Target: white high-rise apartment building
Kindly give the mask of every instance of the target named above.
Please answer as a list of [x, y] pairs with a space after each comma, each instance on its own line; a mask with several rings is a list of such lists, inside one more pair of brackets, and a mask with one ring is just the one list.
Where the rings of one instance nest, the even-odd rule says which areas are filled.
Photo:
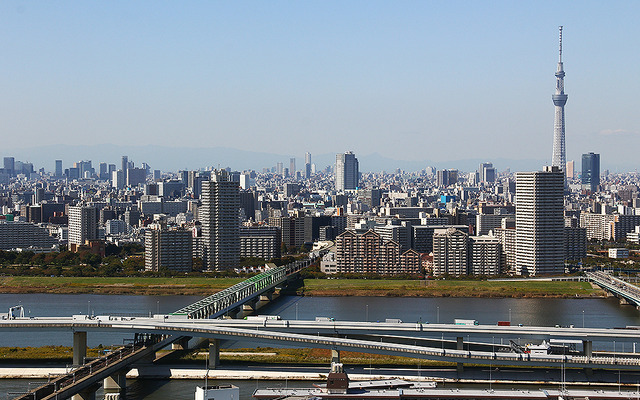
[[202, 190], [201, 197], [202, 205], [199, 209], [199, 216], [202, 226], [204, 264], [209, 268], [216, 269], [234, 268], [239, 264], [240, 250], [239, 230], [240, 226], [240, 200], [238, 184], [229, 180], [228, 173], [224, 170], [217, 170], [212, 173], [211, 180], [202, 182]]
[[358, 187], [359, 181], [359, 167], [358, 160], [352, 152], [346, 152], [345, 154], [336, 154], [335, 177], [335, 185], [336, 191], [354, 190]]
[[516, 174], [516, 273], [534, 276], [544, 274], [560, 274], [564, 272], [564, 172], [558, 166], [544, 166], [543, 171], [533, 172], [521, 172]]
[[95, 207], [80, 205], [69, 207], [68, 230], [68, 243], [71, 245], [84, 245], [86, 240], [94, 240], [98, 239], [98, 221], [96, 209]]

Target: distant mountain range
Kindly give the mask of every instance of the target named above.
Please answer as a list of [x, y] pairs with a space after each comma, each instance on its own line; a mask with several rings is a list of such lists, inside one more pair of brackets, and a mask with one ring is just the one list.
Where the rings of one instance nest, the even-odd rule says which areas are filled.
[[[53, 171], [55, 159], [62, 159], [64, 168], [68, 168], [75, 162], [82, 160], [92, 160], [95, 169], [100, 162], [114, 163], [119, 169], [121, 156], [126, 155], [138, 166], [145, 162], [153, 169], [160, 169], [164, 171], [192, 170], [209, 167], [228, 167], [239, 171], [252, 169], [260, 172], [264, 167], [272, 168], [280, 161], [288, 169], [291, 155], [256, 152], [223, 147], [200, 148], [192, 147], [173, 147], [153, 145], [143, 146], [124, 146], [109, 144], [100, 145], [56, 145], [9, 149], [4, 149], [1, 156], [12, 156], [21, 161], [33, 163], [36, 169], [44, 167], [46, 171]], [[512, 171], [524, 171], [539, 170], [548, 160], [527, 159], [523, 160], [501, 159], [465, 159], [442, 162], [426, 160], [418, 161], [396, 160], [377, 153], [371, 154], [356, 154], [360, 164], [360, 172], [394, 172], [398, 168], [408, 172], [419, 171], [431, 165], [439, 169], [454, 168], [463, 171], [476, 171], [480, 162], [492, 162], [500, 173], [508, 168]], [[312, 154], [312, 161], [319, 170], [335, 163], [335, 154]], [[304, 155], [296, 156], [296, 168], [301, 171], [304, 167]]]

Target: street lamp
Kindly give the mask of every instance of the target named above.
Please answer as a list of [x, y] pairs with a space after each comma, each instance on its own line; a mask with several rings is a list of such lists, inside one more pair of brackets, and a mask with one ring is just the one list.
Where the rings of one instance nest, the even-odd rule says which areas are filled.
[[365, 321], [368, 322], [368, 303], [366, 306], [366, 316]]
[[437, 323], [439, 323], [439, 305], [437, 308]]
[[510, 324], [512, 320], [511, 312], [511, 308], [509, 308], [509, 320]]

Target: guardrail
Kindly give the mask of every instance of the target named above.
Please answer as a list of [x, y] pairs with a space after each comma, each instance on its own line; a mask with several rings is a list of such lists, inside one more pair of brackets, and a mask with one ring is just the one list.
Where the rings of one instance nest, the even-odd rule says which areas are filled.
[[602, 271], [596, 271], [592, 272], [587, 272], [586, 275], [596, 284], [606, 290], [618, 294], [638, 306], [640, 306], [640, 288]]

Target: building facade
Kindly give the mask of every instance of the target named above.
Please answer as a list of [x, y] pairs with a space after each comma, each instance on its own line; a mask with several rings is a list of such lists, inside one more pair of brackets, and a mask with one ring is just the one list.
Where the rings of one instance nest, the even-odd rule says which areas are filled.
[[236, 267], [239, 263], [240, 251], [239, 231], [240, 225], [239, 213], [240, 205], [238, 184], [229, 180], [228, 174], [223, 170], [214, 172], [211, 180], [203, 181], [201, 197], [202, 205], [199, 209], [199, 218], [202, 225], [203, 257], [204, 265], [210, 269], [223, 269]]
[[468, 235], [454, 228], [448, 228], [444, 229], [435, 229], [433, 237], [433, 276], [452, 275], [459, 276], [468, 274]]
[[281, 233], [279, 227], [265, 226], [254, 226], [250, 227], [241, 227], [239, 232], [240, 248], [240, 257], [245, 258], [254, 257], [261, 258], [265, 260], [270, 260], [274, 258], [279, 258], [281, 253]]
[[192, 247], [192, 232], [187, 230], [170, 230], [150, 229], [145, 232], [145, 270], [150, 271], [159, 271], [165, 268], [172, 271], [185, 272], [191, 272], [193, 256]]
[[582, 171], [581, 180], [583, 190], [588, 190], [592, 193], [597, 193], [600, 182], [600, 155], [590, 152], [582, 155]]
[[97, 240], [98, 238], [98, 213], [96, 207], [81, 205], [69, 206], [68, 225], [68, 242], [72, 252], [78, 246], [84, 245], [86, 241]]
[[560, 274], [564, 272], [564, 184], [565, 180], [563, 171], [556, 166], [546, 166], [542, 171], [517, 173], [516, 178], [516, 273], [534, 276], [546, 274]]
[[335, 187], [336, 191], [354, 190], [358, 188], [359, 180], [359, 164], [357, 159], [352, 152], [346, 152], [345, 154], [336, 154], [335, 175]]

